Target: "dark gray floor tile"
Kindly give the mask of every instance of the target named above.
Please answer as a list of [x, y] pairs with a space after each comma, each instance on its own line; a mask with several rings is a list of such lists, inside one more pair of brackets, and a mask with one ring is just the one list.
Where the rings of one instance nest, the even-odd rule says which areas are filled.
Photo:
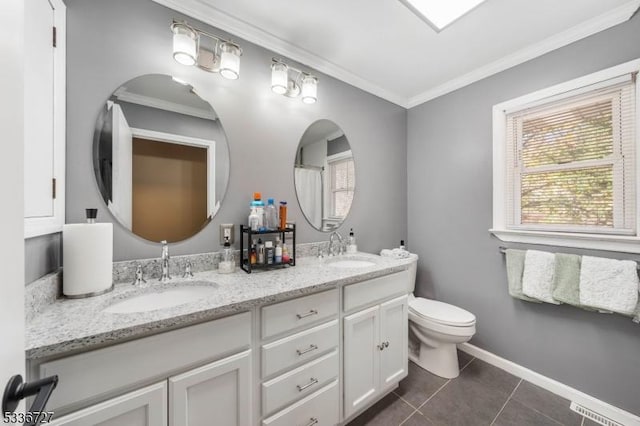
[[459, 366], [461, 369], [465, 367], [472, 359], [473, 361], [473, 357], [465, 352], [458, 350], [457, 352], [458, 354]]
[[496, 426], [559, 426], [561, 424], [544, 415], [536, 411], [521, 404], [517, 401], [511, 399], [497, 418], [494, 424]]
[[579, 426], [582, 420], [581, 416], [570, 409], [570, 401], [556, 395], [529, 382], [523, 381], [514, 393], [513, 398], [524, 405], [538, 411], [547, 416], [559, 422], [568, 426]]
[[495, 367], [476, 359], [463, 370], [458, 378], [452, 380], [419, 409], [427, 418], [437, 425], [468, 425], [473, 426], [490, 424], [503, 406], [518, 383], [519, 379]]
[[413, 413], [414, 409], [393, 393], [391, 393], [349, 423], [348, 426], [359, 426], [363, 425], [378, 426], [394, 426], [398, 425], [406, 419]]
[[505, 393], [509, 395], [511, 394], [520, 381], [520, 379], [503, 370], [478, 359], [474, 359], [461, 373], [459, 377], [465, 380], [470, 380], [478, 382], [486, 386], [492, 390]]
[[415, 412], [410, 418], [403, 423], [402, 422], [402, 426], [432, 426], [435, 424], [433, 423], [418, 412]]
[[408, 376], [400, 382], [398, 389], [394, 392], [416, 408], [421, 405], [438, 390], [441, 386], [447, 382], [447, 379], [439, 377], [423, 369], [412, 362], [409, 362], [409, 369]]

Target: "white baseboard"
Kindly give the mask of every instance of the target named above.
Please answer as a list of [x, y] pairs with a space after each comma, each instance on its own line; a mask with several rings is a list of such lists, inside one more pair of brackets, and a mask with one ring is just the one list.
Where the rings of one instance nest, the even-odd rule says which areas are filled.
[[640, 426], [640, 417], [584, 393], [543, 375], [468, 343], [464, 343], [458, 346], [460, 350], [467, 353], [472, 356], [504, 370], [531, 383], [569, 400], [595, 411], [626, 426]]

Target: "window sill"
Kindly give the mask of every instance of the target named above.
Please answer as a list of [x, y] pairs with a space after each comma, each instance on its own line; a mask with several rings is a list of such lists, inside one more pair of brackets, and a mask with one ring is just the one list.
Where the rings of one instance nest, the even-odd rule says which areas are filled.
[[579, 248], [586, 249], [631, 253], [640, 253], [640, 238], [636, 236], [605, 235], [553, 232], [498, 229], [490, 229], [489, 231], [502, 241], [509, 242]]

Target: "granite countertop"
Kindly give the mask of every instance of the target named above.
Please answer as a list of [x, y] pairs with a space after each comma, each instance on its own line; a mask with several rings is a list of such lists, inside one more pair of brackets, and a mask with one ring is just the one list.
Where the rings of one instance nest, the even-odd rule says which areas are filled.
[[[84, 299], [57, 299], [27, 323], [26, 338], [26, 359], [66, 355], [157, 333], [248, 310], [256, 306], [304, 295], [405, 270], [411, 260], [387, 258], [364, 253], [322, 260], [312, 257], [298, 258], [295, 267], [266, 271], [260, 271], [248, 274], [238, 268], [233, 274], [219, 274], [216, 270], [195, 273], [193, 278], [185, 279], [176, 278], [166, 284], [153, 279], [140, 286], [119, 283], [112, 292], [100, 296]], [[211, 295], [190, 303], [146, 312], [126, 313], [107, 313], [102, 310], [120, 301], [147, 293], [185, 287], [186, 286], [213, 286], [216, 290]], [[376, 265], [356, 268], [332, 267], [326, 264], [341, 259], [355, 259], [370, 260]]]

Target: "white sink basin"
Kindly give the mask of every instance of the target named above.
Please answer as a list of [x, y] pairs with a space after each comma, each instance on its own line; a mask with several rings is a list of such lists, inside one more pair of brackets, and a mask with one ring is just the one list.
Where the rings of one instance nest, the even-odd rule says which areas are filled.
[[213, 295], [216, 291], [215, 286], [194, 286], [190, 287], [178, 288], [148, 293], [133, 297], [127, 299], [111, 305], [104, 309], [103, 312], [112, 313], [130, 313], [147, 312], [181, 305], [196, 301]]
[[344, 259], [340, 260], [333, 261], [328, 263], [328, 266], [338, 268], [352, 269], [355, 268], [364, 268], [374, 266], [377, 264], [371, 261], [366, 260], [348, 259]]

